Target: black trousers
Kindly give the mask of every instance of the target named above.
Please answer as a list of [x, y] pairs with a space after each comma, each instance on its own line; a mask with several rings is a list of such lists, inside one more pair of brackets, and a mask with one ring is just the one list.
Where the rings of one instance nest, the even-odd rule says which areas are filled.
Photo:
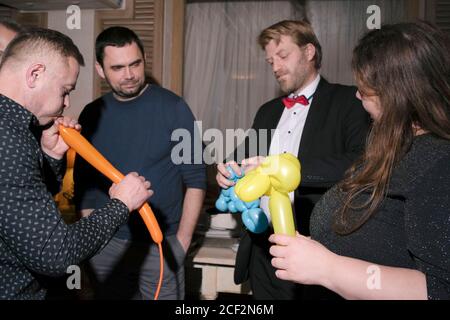
[[258, 300], [294, 300], [301, 299], [303, 295], [303, 286], [289, 281], [281, 280], [275, 276], [276, 269], [271, 264], [272, 257], [269, 252], [270, 244], [267, 240], [264, 246], [253, 243], [252, 246], [251, 257], [249, 263], [249, 277], [254, 298]]

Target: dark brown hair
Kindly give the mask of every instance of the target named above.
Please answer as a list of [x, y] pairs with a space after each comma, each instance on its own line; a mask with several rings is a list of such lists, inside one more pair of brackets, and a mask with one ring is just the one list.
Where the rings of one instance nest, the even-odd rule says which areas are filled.
[[[336, 218], [334, 228], [338, 233], [345, 234], [351, 233], [363, 225], [374, 213], [380, 205], [387, 192], [393, 168], [410, 148], [415, 134], [415, 128], [419, 128], [441, 138], [450, 140], [450, 41], [447, 35], [434, 26], [424, 22], [385, 25], [379, 30], [374, 30], [365, 35], [359, 42], [353, 53], [352, 68], [360, 90], [372, 92], [379, 97], [381, 108], [381, 116], [373, 124], [362, 159], [350, 169], [340, 187], [344, 194], [344, 203]], [[350, 210], [358, 210], [358, 216], [350, 218]], [[368, 194], [367, 198], [360, 198], [360, 194]]]
[[293, 41], [300, 47], [302, 47], [310, 43], [315, 47], [316, 51], [314, 59], [315, 65], [316, 70], [320, 69], [321, 65], [322, 57], [322, 51], [321, 46], [315, 34], [311, 25], [307, 21], [302, 21], [284, 20], [273, 25], [267, 28], [262, 31], [258, 38], [258, 42], [260, 46], [264, 49], [271, 40], [274, 40], [277, 45], [280, 41], [280, 37], [283, 35], [292, 37]]
[[136, 43], [143, 57], [145, 58], [144, 47], [143, 43], [138, 36], [134, 31], [125, 27], [118, 26], [114, 26], [104, 30], [97, 36], [95, 44], [96, 58], [97, 61], [102, 67], [103, 65], [105, 47], [110, 46], [118, 47], [120, 48], [133, 43]]

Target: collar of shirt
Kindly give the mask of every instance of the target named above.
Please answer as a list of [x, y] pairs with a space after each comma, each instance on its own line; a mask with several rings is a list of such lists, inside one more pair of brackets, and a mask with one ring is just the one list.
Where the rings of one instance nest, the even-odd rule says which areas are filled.
[[4, 115], [14, 122], [21, 126], [28, 127], [32, 124], [33, 125], [37, 125], [37, 118], [28, 110], [13, 100], [4, 95], [0, 94], [0, 115]]
[[318, 74], [314, 81], [309, 84], [309, 85], [299, 92], [297, 94], [293, 93], [290, 94], [289, 97], [292, 98], [295, 96], [299, 96], [303, 95], [307, 98], [308, 98], [311, 103], [311, 98], [315, 92], [317, 88], [321, 78], [320, 74]]

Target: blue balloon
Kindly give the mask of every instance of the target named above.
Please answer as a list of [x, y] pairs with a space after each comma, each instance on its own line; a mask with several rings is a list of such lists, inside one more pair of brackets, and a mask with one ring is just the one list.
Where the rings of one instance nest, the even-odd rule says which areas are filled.
[[227, 178], [229, 179], [227, 180], [235, 181], [237, 180], [237, 176], [234, 171], [230, 166], [227, 166], [226, 168], [228, 172], [229, 172], [231, 176]]
[[237, 213], [238, 211], [234, 202], [233, 201], [229, 201], [231, 202], [228, 202], [228, 210], [232, 213]]
[[257, 200], [250, 202], [245, 202], [245, 206], [249, 209], [256, 208], [258, 208], [260, 204], [260, 200], [258, 198]]
[[222, 195], [220, 195], [215, 204], [215, 205], [218, 210], [223, 212], [227, 210], [228, 207], [226, 198]]
[[242, 213], [242, 220], [247, 229], [254, 233], [261, 233], [268, 229], [269, 223], [267, 218], [263, 211], [259, 208], [253, 208]]
[[239, 212], [243, 212], [247, 210], [247, 208], [245, 204], [242, 200], [238, 199], [234, 201], [235, 206], [236, 208]]
[[[242, 212], [242, 220], [247, 229], [254, 233], [262, 233], [268, 228], [269, 224], [268, 220], [262, 209], [259, 208], [260, 203], [260, 199], [250, 202], [244, 202], [236, 195], [234, 186], [226, 189], [222, 189], [220, 195], [215, 204], [217, 209], [223, 212], [227, 211], [233, 213]], [[243, 170], [240, 175], [234, 172], [230, 166], [226, 167], [231, 176], [227, 179], [230, 181], [236, 182], [245, 175]]]
[[230, 197], [230, 188], [226, 189], [222, 189], [221, 194], [226, 197]]

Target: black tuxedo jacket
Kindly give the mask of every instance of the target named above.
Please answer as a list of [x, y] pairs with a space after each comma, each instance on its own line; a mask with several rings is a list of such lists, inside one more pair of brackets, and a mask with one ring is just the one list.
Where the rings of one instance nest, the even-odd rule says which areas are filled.
[[[301, 166], [301, 183], [295, 193], [295, 218], [297, 229], [301, 234], [309, 235], [309, 218], [314, 205], [325, 191], [342, 179], [345, 172], [362, 152], [365, 144], [370, 122], [369, 116], [356, 96], [356, 87], [335, 84], [331, 84], [322, 78], [314, 94], [312, 103], [310, 107], [301, 138], [298, 156]], [[241, 241], [236, 261], [235, 280], [238, 284], [245, 281], [252, 242], [268, 244], [267, 237], [273, 230], [261, 235], [245, 234]], [[284, 109], [281, 96], [263, 105], [256, 114], [252, 128], [270, 130], [276, 128]], [[245, 147], [245, 157], [254, 156], [250, 151], [249, 141], [247, 138], [241, 147]], [[270, 133], [267, 137], [268, 147], [272, 138]], [[263, 150], [256, 149], [259, 155], [265, 155]], [[238, 155], [237, 149], [234, 156]]]

